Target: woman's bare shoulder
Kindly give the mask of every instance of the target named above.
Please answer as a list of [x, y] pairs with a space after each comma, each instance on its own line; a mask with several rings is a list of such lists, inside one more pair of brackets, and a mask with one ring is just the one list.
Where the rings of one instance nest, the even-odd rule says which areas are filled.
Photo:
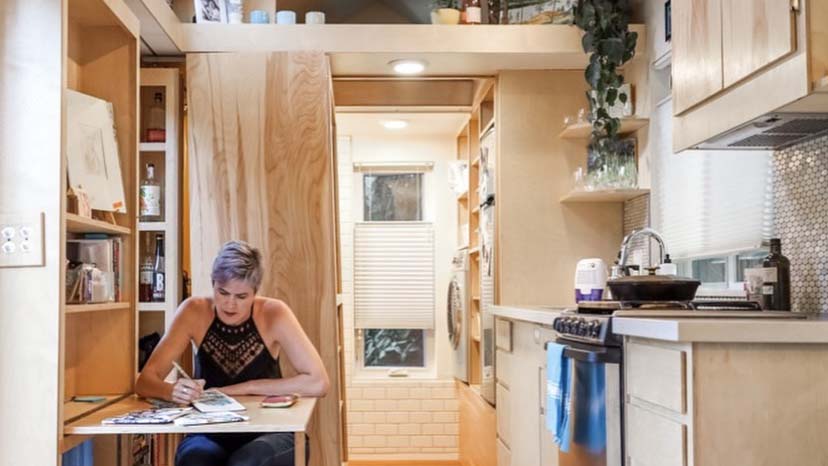
[[212, 320], [213, 317], [212, 300], [205, 297], [189, 297], [180, 304], [177, 312], [176, 317], [190, 322], [195, 321]]

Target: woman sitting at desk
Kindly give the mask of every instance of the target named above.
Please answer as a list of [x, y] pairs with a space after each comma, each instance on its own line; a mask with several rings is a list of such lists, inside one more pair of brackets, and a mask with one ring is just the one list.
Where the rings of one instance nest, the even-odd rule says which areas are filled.
[[[205, 388], [216, 387], [228, 395], [269, 395], [297, 393], [304, 396], [321, 397], [328, 392], [329, 380], [320, 357], [289, 307], [280, 300], [255, 296], [263, 276], [260, 252], [243, 241], [232, 241], [223, 245], [214, 261], [212, 271], [213, 297], [190, 298], [182, 303], [170, 328], [157, 346], [137, 380], [136, 391], [139, 395], [187, 404], [199, 398]], [[294, 438], [292, 433], [273, 433], [269, 434], [188, 434], [177, 449], [175, 466], [278, 466], [294, 464]], [[191, 342], [197, 347], [195, 381], [181, 377], [172, 385], [163, 380]], [[278, 359], [283, 351], [298, 375], [288, 378], [282, 378]]]

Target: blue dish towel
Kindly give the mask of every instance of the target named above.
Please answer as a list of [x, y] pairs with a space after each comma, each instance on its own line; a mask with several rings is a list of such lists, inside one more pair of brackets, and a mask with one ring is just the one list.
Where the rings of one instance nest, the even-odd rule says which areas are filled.
[[606, 450], [606, 394], [605, 367], [601, 364], [590, 362], [575, 361], [575, 377], [574, 386], [575, 400], [574, 405], [575, 417], [573, 438], [576, 444], [583, 445], [590, 453], [598, 454]]
[[570, 397], [570, 360], [563, 355], [565, 346], [549, 341], [547, 348], [546, 427], [553, 435], [554, 440], [562, 452], [568, 452], [570, 440], [570, 412], [571, 408]]

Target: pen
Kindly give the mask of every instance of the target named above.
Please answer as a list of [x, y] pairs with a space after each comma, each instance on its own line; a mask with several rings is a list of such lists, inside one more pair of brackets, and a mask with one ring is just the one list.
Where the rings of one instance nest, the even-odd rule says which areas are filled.
[[172, 363], [176, 371], [187, 380], [193, 380], [176, 361], [172, 361]]

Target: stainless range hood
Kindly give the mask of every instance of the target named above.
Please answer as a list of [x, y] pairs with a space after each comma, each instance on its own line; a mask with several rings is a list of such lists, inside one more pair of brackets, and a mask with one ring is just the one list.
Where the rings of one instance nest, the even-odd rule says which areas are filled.
[[747, 123], [705, 141], [692, 148], [696, 149], [735, 150], [777, 150], [828, 134], [828, 78], [823, 78], [809, 95], [775, 111], [754, 119]]

